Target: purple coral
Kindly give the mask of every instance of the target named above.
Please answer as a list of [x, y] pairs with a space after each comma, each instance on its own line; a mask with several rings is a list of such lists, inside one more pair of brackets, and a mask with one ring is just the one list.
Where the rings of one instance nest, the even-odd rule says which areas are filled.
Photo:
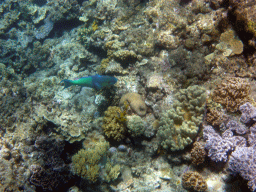
[[256, 153], [255, 148], [251, 146], [252, 147], [237, 147], [235, 151], [230, 155], [230, 158], [228, 164], [228, 169], [233, 175], [240, 174], [244, 179], [249, 181], [248, 184], [249, 188], [253, 191], [255, 191], [256, 189]]
[[239, 109], [242, 113], [240, 120], [242, 122], [246, 124], [253, 123], [251, 122], [256, 122], [256, 108], [253, 106], [248, 102], [246, 103], [242, 105], [241, 105]]
[[250, 127], [250, 133], [248, 137], [248, 142], [250, 146], [255, 146], [256, 142], [256, 123], [254, 126]]
[[233, 120], [231, 120], [227, 123], [226, 127], [231, 130], [236, 132], [237, 134], [242, 135], [248, 132], [248, 128], [244, 125]]
[[218, 134], [216, 132], [213, 128], [212, 126], [204, 126], [203, 135], [206, 140], [206, 144], [205, 147], [208, 151], [208, 155], [213, 161], [218, 162], [220, 161], [225, 162], [228, 160], [228, 152], [232, 151], [237, 146], [246, 146], [246, 139], [240, 136], [233, 136], [233, 132], [229, 129], [225, 131], [222, 135], [222, 137]]

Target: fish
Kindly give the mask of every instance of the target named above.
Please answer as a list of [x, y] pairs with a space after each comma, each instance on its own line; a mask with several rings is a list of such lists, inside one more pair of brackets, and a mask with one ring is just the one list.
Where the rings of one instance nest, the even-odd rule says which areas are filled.
[[113, 77], [113, 76], [95, 75], [94, 76], [90, 76], [78, 78], [79, 79], [71, 80], [65, 79], [60, 82], [61, 84], [63, 81], [64, 85], [64, 89], [69, 87], [73, 85], [78, 85], [84, 87], [88, 87], [92, 88], [96, 90], [100, 90], [106, 87], [109, 87], [113, 85], [117, 82], [117, 78]]

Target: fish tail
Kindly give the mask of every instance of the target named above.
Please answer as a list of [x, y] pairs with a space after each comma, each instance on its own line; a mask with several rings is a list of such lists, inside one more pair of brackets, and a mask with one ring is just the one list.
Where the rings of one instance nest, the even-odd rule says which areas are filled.
[[60, 82], [60, 83], [64, 82], [64, 89], [69, 87], [73, 84], [71, 84], [71, 80], [70, 80], [65, 79]]

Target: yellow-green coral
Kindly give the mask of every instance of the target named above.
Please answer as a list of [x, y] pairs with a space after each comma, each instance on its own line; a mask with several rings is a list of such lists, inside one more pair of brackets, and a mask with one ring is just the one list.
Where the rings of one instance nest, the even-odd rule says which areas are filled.
[[126, 112], [125, 110], [123, 111], [118, 107], [114, 106], [110, 106], [110, 108], [109, 106], [106, 112], [105, 110], [105, 115], [103, 121], [103, 130], [105, 134], [108, 138], [112, 138], [115, 140], [119, 141], [123, 139], [124, 139], [126, 132], [126, 119], [125, 114], [126, 116]]
[[72, 158], [73, 172], [81, 177], [86, 179], [90, 181], [91, 182], [96, 182], [98, 178], [99, 174], [100, 167], [99, 164], [102, 159], [106, 153], [109, 147], [109, 143], [104, 141], [104, 142], [97, 142], [93, 148], [83, 149], [79, 150]]
[[256, 23], [253, 21], [249, 20], [247, 23], [247, 28], [249, 32], [253, 33], [253, 34], [256, 38]]
[[120, 173], [120, 169], [121, 169], [120, 165], [117, 165], [119, 164], [113, 166], [109, 161], [108, 161], [105, 166], [104, 172], [103, 175], [104, 180], [108, 182], [112, 181], [118, 178], [118, 177]]
[[183, 150], [187, 145], [191, 144], [193, 139], [195, 138], [197, 134], [199, 129], [199, 125], [202, 121], [204, 112], [204, 107], [206, 98], [205, 89], [202, 87], [195, 85], [196, 86], [191, 86], [186, 89], [180, 90], [175, 96], [176, 100], [173, 105], [171, 109], [162, 114], [159, 122], [160, 126], [157, 135], [161, 140], [161, 144], [165, 149], [169, 149], [173, 151], [179, 150]]

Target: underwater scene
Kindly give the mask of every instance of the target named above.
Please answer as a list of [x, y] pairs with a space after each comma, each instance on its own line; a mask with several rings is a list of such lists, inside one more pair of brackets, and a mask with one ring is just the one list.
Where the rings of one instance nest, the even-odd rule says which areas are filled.
[[256, 192], [256, 0], [0, 0], [0, 192]]

